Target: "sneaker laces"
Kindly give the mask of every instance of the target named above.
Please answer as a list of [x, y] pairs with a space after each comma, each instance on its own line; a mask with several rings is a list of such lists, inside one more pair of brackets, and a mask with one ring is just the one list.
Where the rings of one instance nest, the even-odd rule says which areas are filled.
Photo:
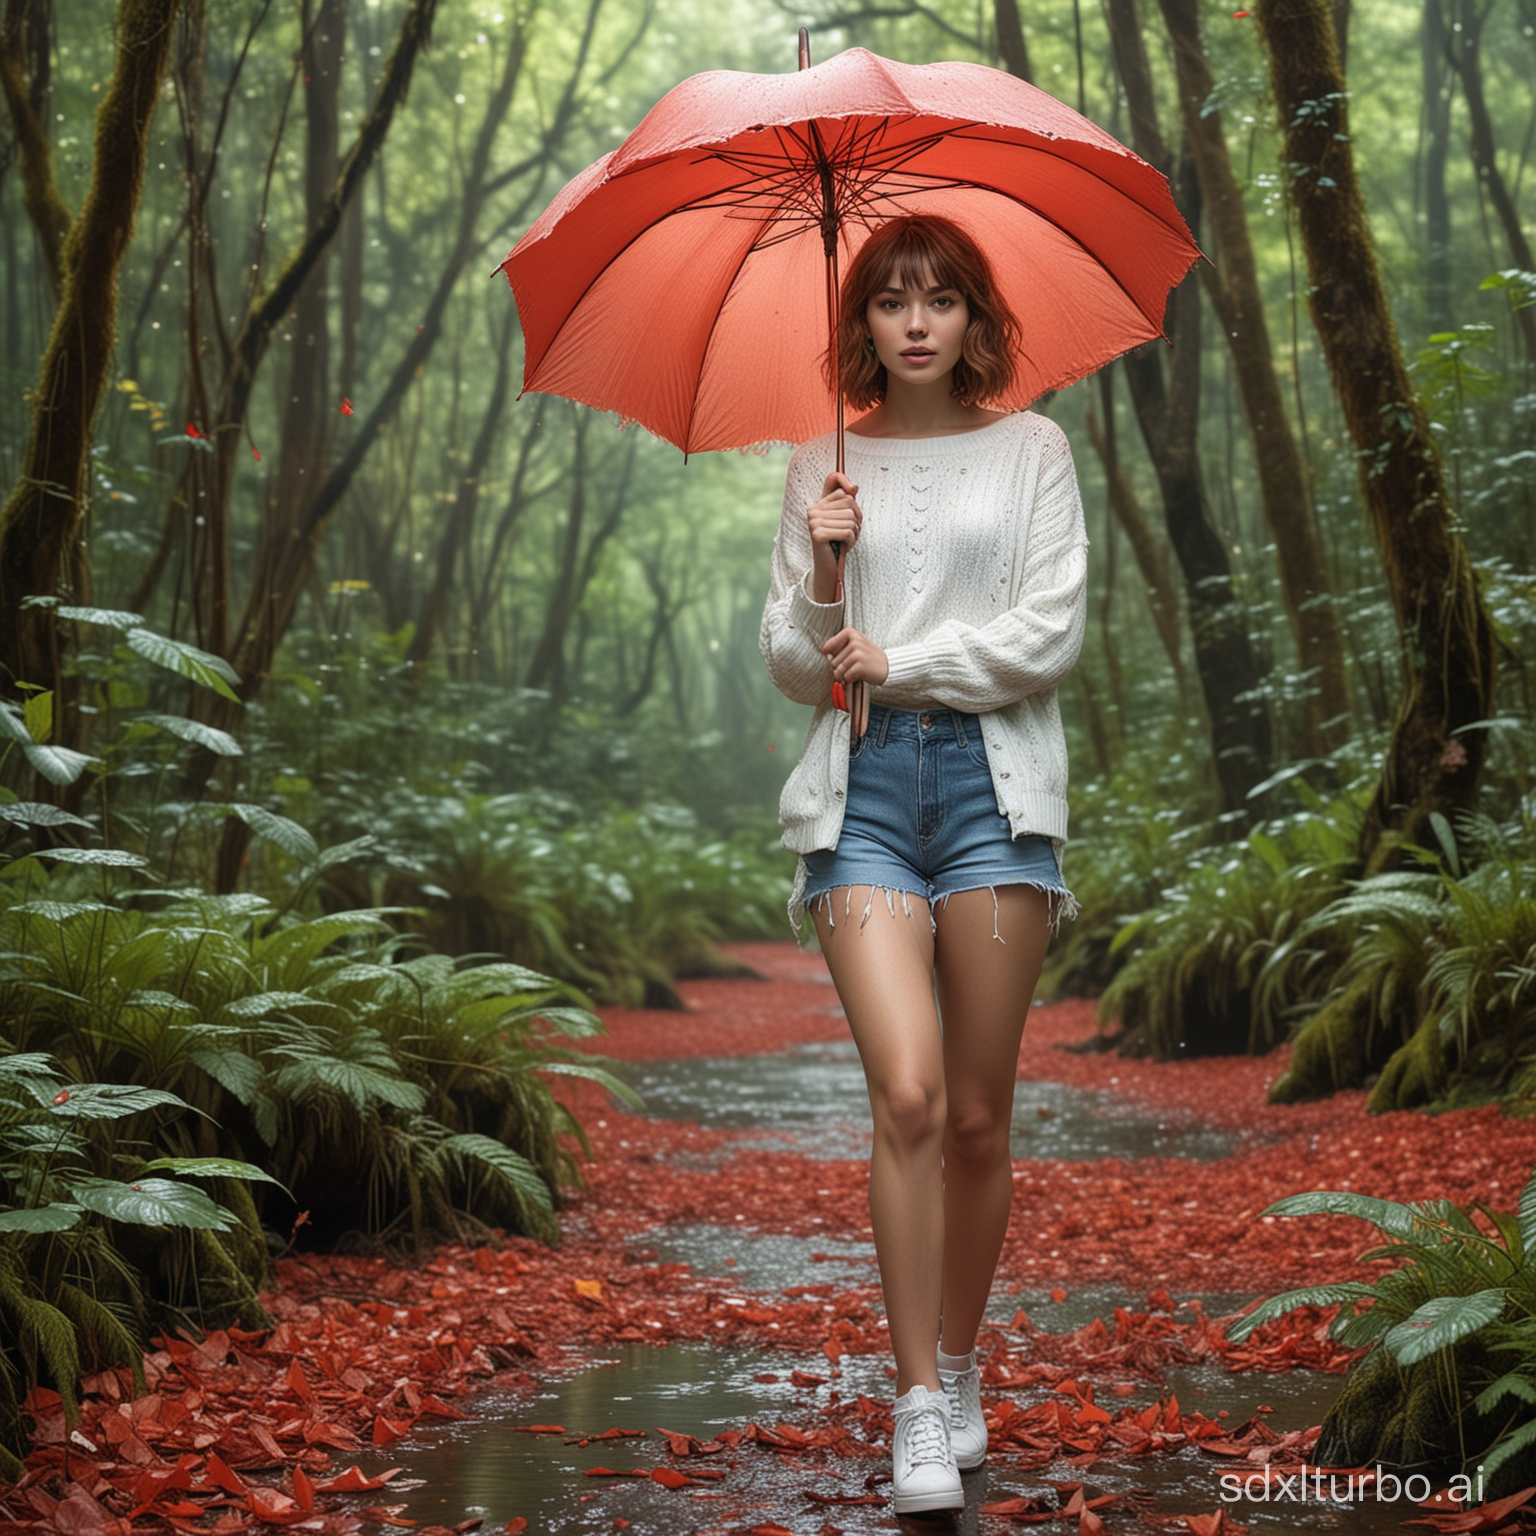
[[975, 1418], [981, 1417], [979, 1372], [973, 1368], [957, 1372], [943, 1371], [940, 1376], [948, 1402], [950, 1427], [956, 1430], [965, 1428], [968, 1415]]
[[914, 1412], [906, 1421], [903, 1445], [909, 1469], [928, 1463], [946, 1464], [953, 1456], [947, 1424], [936, 1403]]

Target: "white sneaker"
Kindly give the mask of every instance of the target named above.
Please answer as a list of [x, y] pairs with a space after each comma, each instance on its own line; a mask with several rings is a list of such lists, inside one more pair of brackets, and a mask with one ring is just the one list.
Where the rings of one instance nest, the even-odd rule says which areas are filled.
[[894, 1509], [898, 1514], [964, 1508], [964, 1496], [959, 1472], [951, 1445], [947, 1399], [920, 1384], [913, 1387], [894, 1403], [894, 1430], [892, 1444]]
[[968, 1357], [969, 1366], [957, 1371], [939, 1367], [939, 1377], [948, 1405], [948, 1419], [952, 1446], [958, 1468], [969, 1471], [983, 1465], [986, 1458], [988, 1436], [980, 1402], [980, 1375], [973, 1350]]

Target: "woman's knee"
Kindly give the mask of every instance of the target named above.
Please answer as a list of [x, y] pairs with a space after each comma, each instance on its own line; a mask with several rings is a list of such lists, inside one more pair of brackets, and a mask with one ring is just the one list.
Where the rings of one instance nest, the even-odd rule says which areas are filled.
[[915, 1147], [939, 1136], [944, 1128], [946, 1111], [944, 1090], [941, 1082], [929, 1082], [919, 1077], [904, 1077], [871, 1086], [871, 1097], [877, 1135], [903, 1147]]
[[947, 1106], [945, 1129], [946, 1155], [969, 1162], [988, 1163], [1008, 1160], [1011, 1123], [1011, 1107], [981, 1101], [951, 1102]]

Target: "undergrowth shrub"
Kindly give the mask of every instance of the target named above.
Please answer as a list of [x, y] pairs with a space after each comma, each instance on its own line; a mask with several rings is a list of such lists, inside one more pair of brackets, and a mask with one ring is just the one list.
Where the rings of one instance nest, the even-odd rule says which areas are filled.
[[1374, 1280], [1305, 1287], [1273, 1297], [1227, 1329], [1229, 1340], [1240, 1341], [1263, 1323], [1302, 1306], [1338, 1307], [1331, 1333], [1343, 1345], [1371, 1350], [1355, 1367], [1324, 1422], [1314, 1458], [1318, 1465], [1345, 1467], [1383, 1465], [1471, 1479], [1480, 1469], [1482, 1493], [1495, 1498], [1536, 1482], [1536, 1178], [1527, 1181], [1514, 1215], [1476, 1204], [1465, 1210], [1444, 1199], [1405, 1204], [1347, 1191], [1305, 1193], [1270, 1205], [1264, 1216], [1353, 1215], [1375, 1226], [1384, 1241], [1361, 1255], [1361, 1262], [1392, 1265]]
[[1536, 1100], [1536, 797], [1528, 797], [1504, 825], [1482, 816], [1460, 815], [1454, 829], [1440, 817], [1431, 818], [1439, 846], [1415, 850], [1423, 867], [1360, 880], [1301, 927], [1290, 952], [1275, 958], [1276, 971], [1315, 967], [1324, 952], [1339, 952], [1324, 999], [1298, 1035], [1289, 1071], [1274, 1086], [1276, 1099], [1300, 1098], [1359, 1083], [1375, 1072], [1369, 1107], [1378, 1111], [1430, 1103], [1472, 1103], [1494, 1096]]
[[69, 1420], [75, 1417], [81, 1375], [108, 1365], [126, 1365], [142, 1390], [142, 1347], [151, 1327], [223, 1310], [254, 1327], [268, 1322], [254, 1291], [265, 1269], [265, 1251], [240, 1242], [240, 1216], [185, 1180], [191, 1177], [246, 1189], [248, 1180], [269, 1181], [262, 1169], [234, 1159], [145, 1155], [147, 1135], [165, 1115], [190, 1109], [176, 1094], [160, 1089], [78, 1081], [62, 1076], [44, 1053], [0, 1051], [0, 1477], [19, 1477], [23, 1439], [20, 1407], [29, 1389], [44, 1382], [60, 1393]]
[[[1277, 985], [1269, 968], [1277, 955], [1287, 954], [1299, 931], [1340, 892], [1351, 865], [1365, 793], [1363, 784], [1327, 802], [1299, 778], [1292, 785], [1302, 809], [1254, 828], [1242, 841], [1197, 849], [1185, 859], [1182, 873], [1148, 906], [1124, 919], [1109, 948], [1123, 962], [1100, 997], [1100, 1020], [1118, 1020], [1120, 1049], [1165, 1059], [1179, 1053], [1218, 1054], [1265, 1051], [1286, 1038], [1298, 1013], [1312, 1004], [1324, 984], [1328, 951], [1309, 952], [1308, 963], [1292, 960], [1285, 971], [1286, 985]], [[1328, 931], [1316, 930], [1325, 945]]]

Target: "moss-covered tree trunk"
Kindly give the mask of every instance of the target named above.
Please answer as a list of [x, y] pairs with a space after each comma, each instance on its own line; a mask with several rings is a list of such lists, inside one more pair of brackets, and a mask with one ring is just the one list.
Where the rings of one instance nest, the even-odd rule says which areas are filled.
[[32, 400], [32, 424], [18, 481], [0, 515], [0, 669], [8, 686], [22, 680], [51, 686], [58, 680], [54, 623], [46, 609], [21, 609], [24, 596], [58, 593], [63, 573], [72, 564], [89, 494], [91, 440], [98, 407], [107, 382], [116, 334], [119, 270], [131, 236], [142, 190], [148, 135], [165, 72], [179, 0], [120, 0], [117, 12], [115, 69], [96, 116], [91, 184], [62, 250], [63, 281], [57, 310]]
[[[1423, 842], [1428, 817], [1472, 808], [1487, 747], [1487, 732], [1474, 726], [1491, 715], [1496, 658], [1492, 628], [1450, 507], [1442, 460], [1404, 365], [1354, 169], [1345, 90], [1332, 23], [1325, 0], [1258, 0], [1257, 16], [1266, 46], [1310, 281], [1310, 308], [1345, 420], [1356, 449], [1362, 490], [1373, 523], [1401, 636], [1401, 694], [1383, 769], [1361, 833], [1361, 865], [1368, 876], [1393, 867], [1405, 842]], [[1356, 987], [1333, 999], [1309, 1021], [1297, 1041], [1290, 1068], [1273, 1086], [1270, 1097], [1287, 1102], [1359, 1084], [1372, 1070], [1383, 1069], [1369, 1102], [1373, 1111], [1406, 1106], [1426, 1096], [1426, 1066], [1412, 1040], [1406, 1043], [1370, 1016], [1370, 989]]]
[[1382, 775], [1366, 820], [1361, 853], [1367, 874], [1390, 867], [1402, 842], [1422, 840], [1425, 818], [1472, 808], [1487, 745], [1486, 731], [1470, 728], [1492, 713], [1495, 655], [1493, 631], [1450, 507], [1442, 460], [1406, 370], [1381, 276], [1353, 160], [1345, 86], [1329, 7], [1324, 0], [1258, 0], [1256, 12], [1268, 56], [1310, 282], [1309, 306], [1359, 463], [1360, 483], [1377, 538], [1401, 637], [1402, 692]]

